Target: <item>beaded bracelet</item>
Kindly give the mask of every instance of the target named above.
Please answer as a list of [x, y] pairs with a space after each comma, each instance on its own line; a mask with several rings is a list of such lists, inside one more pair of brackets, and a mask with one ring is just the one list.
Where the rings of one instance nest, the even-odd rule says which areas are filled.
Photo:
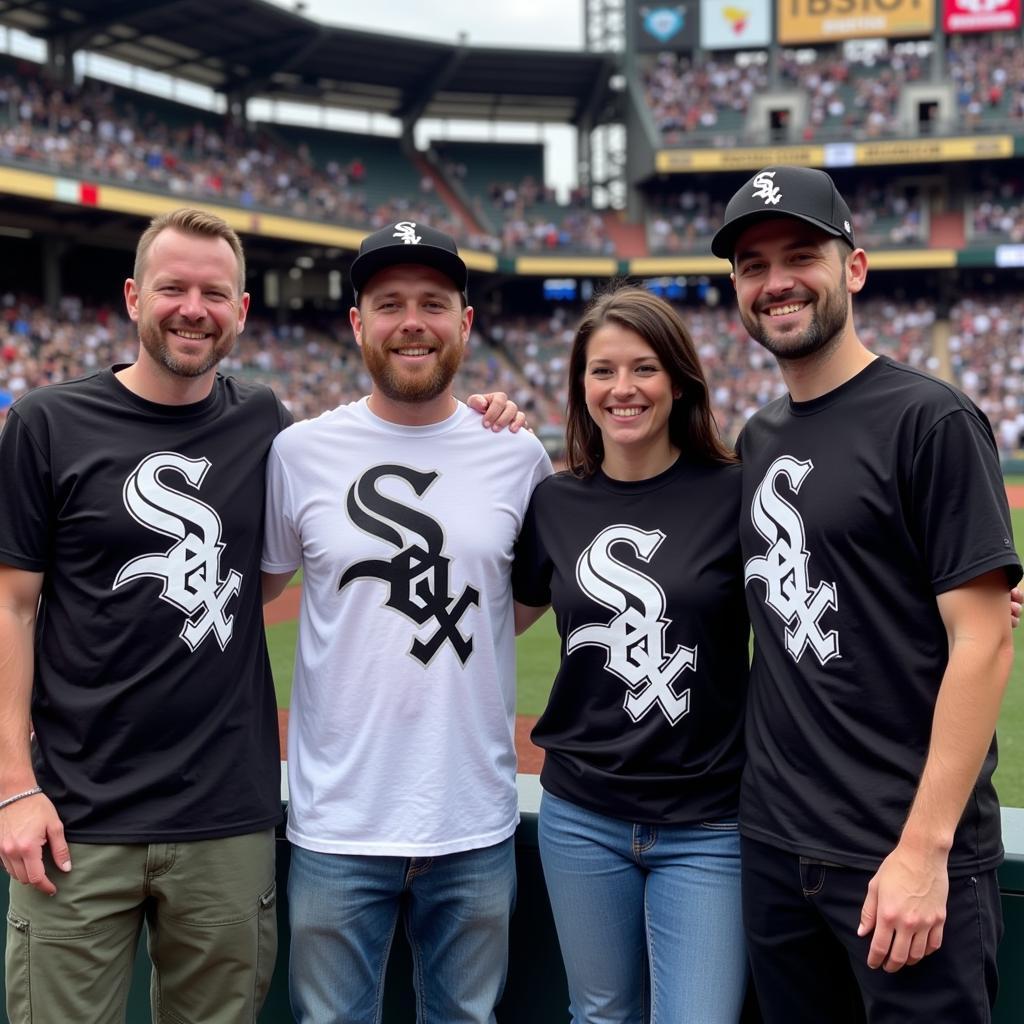
[[0, 801], [0, 810], [1, 810], [14, 803], [25, 798], [43, 793], [42, 788], [37, 786], [30, 789], [14, 795]]

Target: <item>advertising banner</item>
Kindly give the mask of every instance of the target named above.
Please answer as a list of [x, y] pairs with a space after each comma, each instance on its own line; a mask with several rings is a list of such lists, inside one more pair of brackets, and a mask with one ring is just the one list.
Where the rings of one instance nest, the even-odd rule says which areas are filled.
[[853, 38], [926, 37], [931, 35], [935, 22], [935, 0], [777, 0], [777, 40], [782, 44], [833, 42]]
[[944, 32], [951, 34], [1009, 29], [1018, 29], [1021, 25], [1021, 0], [942, 0]]
[[919, 163], [940, 163], [1008, 159], [1014, 155], [1014, 138], [1008, 135], [993, 135], [814, 145], [785, 145], [775, 146], [660, 150], [655, 155], [655, 170], [660, 174], [749, 170], [755, 170], [775, 164], [793, 164], [812, 167], [827, 167], [880, 166]]
[[700, 15], [700, 35], [702, 48], [707, 50], [728, 49], [759, 48], [768, 46], [771, 41], [771, 0], [701, 0]]
[[699, 24], [699, 0], [684, 0], [684, 2], [663, 4], [633, 0], [633, 32], [634, 48], [641, 52], [664, 51], [691, 51], [697, 48], [700, 39]]

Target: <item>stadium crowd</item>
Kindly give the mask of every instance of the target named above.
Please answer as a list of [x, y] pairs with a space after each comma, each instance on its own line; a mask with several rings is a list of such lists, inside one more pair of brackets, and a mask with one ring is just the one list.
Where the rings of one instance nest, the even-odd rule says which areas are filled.
[[591, 210], [580, 208], [551, 216], [549, 212], [535, 213], [525, 209], [518, 209], [505, 219], [502, 229], [502, 247], [507, 251], [542, 252], [570, 249], [576, 252], [614, 254], [614, 244], [606, 234], [603, 216]]
[[[54, 315], [36, 301], [8, 294], [0, 297], [0, 419], [6, 407], [31, 388], [72, 378], [113, 363], [131, 361], [136, 343], [136, 326], [111, 308], [87, 308], [78, 298], [66, 297]], [[308, 418], [367, 393], [370, 385], [346, 320], [281, 326], [251, 316], [234, 352], [222, 363], [225, 372], [273, 386], [296, 418]], [[458, 393], [505, 390], [527, 413], [535, 426], [561, 429], [565, 405], [567, 360], [579, 309], [559, 305], [543, 316], [481, 317], [473, 333], [470, 353], [459, 374]], [[1001, 297], [997, 299], [965, 298], [950, 312], [949, 363], [954, 381], [979, 403], [991, 420], [1002, 451], [1007, 455], [1024, 447], [1024, 300]], [[680, 307], [707, 373], [712, 402], [723, 435], [732, 441], [757, 408], [785, 390], [773, 358], [748, 337], [730, 305]], [[883, 298], [861, 299], [856, 317], [861, 338], [874, 351], [936, 374], [942, 367], [936, 348], [934, 304], [925, 300], [912, 303]]]
[[[0, 419], [10, 403], [32, 388], [75, 378], [111, 364], [133, 362], [138, 343], [136, 326], [117, 310], [86, 307], [78, 298], [64, 297], [56, 314], [51, 314], [37, 301], [9, 294], [0, 296]], [[233, 353], [221, 363], [224, 372], [272, 386], [297, 419], [305, 419], [369, 393], [370, 384], [346, 319], [317, 325], [291, 324], [281, 327], [258, 317], [250, 317]], [[459, 376], [460, 394], [504, 389], [530, 411], [536, 408], [524, 388], [522, 375], [478, 332]]]
[[983, 187], [971, 190], [972, 197], [969, 213], [968, 225], [971, 239], [978, 241], [988, 238], [998, 243], [1019, 243], [1024, 241], [1024, 183], [1019, 179], [990, 176]]
[[947, 55], [948, 76], [955, 84], [958, 111], [966, 128], [976, 128], [988, 117], [1024, 120], [1024, 57], [1019, 33], [984, 33], [952, 37]]
[[419, 189], [419, 195], [381, 198], [372, 190], [374, 169], [356, 151], [348, 161], [328, 160], [318, 164], [307, 146], [290, 147], [276, 137], [272, 125], [242, 126], [203, 111], [176, 105], [173, 117], [144, 96], [89, 79], [72, 90], [49, 85], [35, 65], [22, 61], [16, 71], [0, 75], [0, 160], [60, 174], [170, 193], [179, 198], [232, 203], [249, 209], [281, 212], [303, 219], [336, 223], [372, 230], [402, 219], [423, 220], [476, 249], [604, 251], [608, 245], [602, 217], [579, 207], [547, 203], [543, 215], [533, 215], [520, 197], [500, 237], [478, 230], [445, 207], [430, 187]]
[[[664, 194], [654, 194], [649, 197], [650, 212], [647, 225], [648, 246], [652, 254], [709, 252], [711, 239], [721, 222], [725, 203], [706, 192], [684, 189]], [[923, 197], [890, 187], [884, 188], [862, 185], [858, 190], [849, 190], [855, 233], [858, 241], [870, 248], [927, 244], [927, 219]]]
[[951, 309], [949, 342], [950, 364], [954, 381], [976, 401], [990, 419], [1000, 448], [1005, 453], [1024, 449], [1024, 301], [1015, 296], [1002, 295], [997, 298], [973, 297], [962, 299]]
[[[804, 91], [810, 104], [801, 135], [805, 142], [824, 137], [851, 139], [894, 135], [906, 130], [900, 119], [900, 91], [908, 84], [933, 80], [933, 62], [945, 61], [944, 78], [955, 83], [957, 118], [962, 128], [975, 129], [988, 119], [1024, 119], [1024, 56], [1019, 33], [990, 33], [950, 36], [944, 54], [915, 44], [891, 44], [882, 56], [870, 50], [846, 56], [840, 48], [780, 49], [778, 59], [778, 89]], [[766, 65], [746, 54], [731, 58], [720, 53], [694, 56], [662, 52], [647, 62], [641, 72], [646, 104], [664, 144], [681, 144], [692, 134], [742, 133], [751, 98], [771, 86]]]
[[666, 143], [678, 143], [694, 132], [712, 132], [721, 127], [722, 114], [744, 115], [753, 96], [767, 87], [768, 79], [765, 67], [759, 64], [743, 65], [725, 56], [694, 58], [683, 54], [661, 53], [642, 70], [642, 83], [648, 105], [657, 129]]
[[807, 94], [809, 105], [808, 115], [803, 134], [805, 141], [815, 139], [825, 127], [851, 137], [872, 137], [891, 134], [899, 128], [899, 97], [903, 86], [926, 78], [930, 62], [916, 54], [894, 49], [887, 55], [883, 66], [872, 57], [854, 60], [834, 51], [822, 51], [811, 61], [803, 60], [806, 51], [783, 51], [780, 58], [780, 78], [784, 88], [799, 89]]

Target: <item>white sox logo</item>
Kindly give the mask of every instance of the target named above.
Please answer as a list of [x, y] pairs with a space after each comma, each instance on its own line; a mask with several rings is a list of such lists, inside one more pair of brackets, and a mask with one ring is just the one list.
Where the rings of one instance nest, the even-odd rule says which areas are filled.
[[567, 639], [567, 653], [586, 645], [596, 645], [607, 649], [606, 668], [624, 681], [628, 688], [623, 707], [634, 722], [639, 722], [656, 704], [673, 726], [689, 712], [690, 689], [677, 694], [672, 687], [673, 682], [685, 669], [695, 669], [698, 648], [677, 647], [671, 652], [665, 652], [665, 630], [671, 620], [665, 618], [665, 593], [655, 580], [614, 558], [610, 549], [617, 543], [629, 544], [644, 563], [649, 562], [665, 538], [661, 531], [644, 531], [629, 525], [614, 525], [603, 530], [580, 555], [576, 567], [576, 579], [582, 590], [595, 601], [617, 613], [607, 625], [591, 624], [576, 628]]
[[807, 567], [809, 553], [806, 549], [804, 524], [797, 510], [780, 496], [776, 488], [780, 477], [786, 477], [795, 495], [814, 466], [811, 461], [800, 461], [790, 456], [782, 456], [773, 462], [757, 489], [752, 503], [751, 516], [756, 530], [771, 546], [765, 555], [749, 559], [745, 566], [745, 582], [760, 579], [766, 585], [766, 603], [786, 624], [785, 647], [795, 661], [799, 661], [809, 645], [822, 665], [839, 654], [838, 631], [823, 632], [818, 622], [825, 611], [838, 609], [835, 584], [823, 581], [812, 591], [808, 582]]
[[764, 200], [765, 205], [778, 205], [782, 197], [781, 189], [774, 184], [775, 171], [762, 171], [751, 181], [754, 188], [751, 198], [758, 198]]
[[177, 540], [166, 552], [139, 556], [126, 563], [117, 574], [112, 589], [116, 589], [134, 580], [148, 577], [160, 580], [163, 586], [160, 598], [185, 613], [187, 619], [179, 635], [193, 652], [212, 631], [223, 651], [232, 637], [233, 617], [225, 614], [227, 603], [240, 589], [242, 575], [232, 569], [224, 580], [220, 579], [220, 557], [225, 545], [221, 542], [222, 524], [217, 512], [202, 501], [167, 486], [162, 482], [161, 472], [176, 472], [193, 488], [198, 489], [211, 465], [206, 458], [191, 459], [172, 452], [159, 452], [145, 457], [125, 481], [122, 494], [125, 506], [134, 519], [146, 528]]
[[421, 240], [421, 236], [416, 234], [416, 223], [404, 221], [395, 224], [395, 230], [392, 237], [400, 238], [403, 244], [418, 244]]
[[[357, 578], [378, 578], [389, 585], [385, 604], [420, 626], [433, 620], [438, 627], [427, 639], [413, 639], [409, 653], [426, 667], [447, 640], [461, 661], [464, 665], [473, 652], [473, 638], [461, 635], [458, 623], [469, 607], [479, 604], [479, 591], [468, 584], [457, 597], [449, 592], [451, 560], [444, 555], [445, 537], [442, 527], [430, 516], [382, 495], [376, 489], [377, 481], [384, 477], [396, 477], [408, 483], [418, 497], [422, 497], [439, 476], [438, 472], [423, 472], [405, 466], [384, 464], [367, 470], [349, 489], [346, 502], [347, 513], [353, 524], [365, 533], [379, 538], [400, 550], [390, 559], [366, 559], [350, 566], [340, 575], [339, 590]], [[404, 543], [402, 530], [418, 535], [424, 543]]]

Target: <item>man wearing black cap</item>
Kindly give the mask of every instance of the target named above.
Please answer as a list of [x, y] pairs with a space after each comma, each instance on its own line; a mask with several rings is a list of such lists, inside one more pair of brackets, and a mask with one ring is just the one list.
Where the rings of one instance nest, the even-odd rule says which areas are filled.
[[993, 733], [1012, 658], [1005, 592], [1021, 577], [992, 431], [984, 415], [958, 390], [925, 374], [869, 352], [856, 335], [850, 301], [865, 286], [868, 259], [855, 242], [850, 211], [827, 173], [804, 168], [776, 167], [760, 171], [733, 196], [712, 246], [715, 254], [731, 260], [740, 316], [749, 333], [776, 357], [790, 393], [752, 416], [739, 440], [744, 469], [742, 539], [749, 609], [756, 640], [748, 714], [748, 762], [741, 801], [745, 916], [754, 975], [766, 1021], [788, 1024], [852, 1021], [989, 1022], [996, 989], [996, 947], [1002, 930], [996, 868], [1002, 856], [998, 800], [990, 782], [997, 758]]
[[401, 221], [365, 238], [350, 271], [356, 302], [349, 317], [373, 384], [370, 397], [283, 432], [270, 453], [264, 569], [272, 592], [302, 564], [304, 585], [289, 729], [291, 976], [293, 1010], [301, 1022], [378, 1020], [388, 951], [400, 916], [411, 940], [420, 1020], [491, 1022], [506, 976], [508, 923], [515, 887], [513, 835], [517, 821], [514, 736], [515, 676], [510, 568], [514, 541], [534, 485], [552, 470], [542, 446], [531, 434], [500, 433], [481, 443], [478, 418], [452, 396], [452, 380], [465, 351], [474, 315], [467, 303], [467, 270], [451, 238], [422, 224]]

